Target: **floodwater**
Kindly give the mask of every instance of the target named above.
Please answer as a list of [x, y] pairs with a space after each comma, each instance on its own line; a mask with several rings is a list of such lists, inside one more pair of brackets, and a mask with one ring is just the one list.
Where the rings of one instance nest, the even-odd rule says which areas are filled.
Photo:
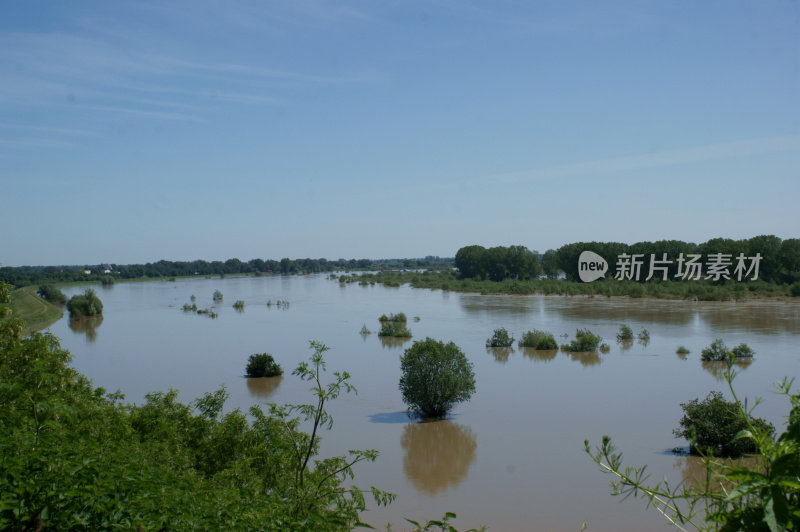
[[[375, 463], [357, 465], [355, 484], [365, 489], [372, 485], [398, 494], [397, 500], [387, 508], [371, 508], [361, 518], [381, 530], [390, 521], [394, 530], [408, 530], [404, 517], [420, 521], [456, 512], [458, 528], [486, 525], [492, 530], [578, 531], [585, 521], [588, 531], [671, 530], [662, 516], [637, 499], [619, 500], [609, 495], [609, 476], [602, 474], [583, 451], [583, 440], [599, 443], [604, 434], [611, 436], [627, 465], [646, 465], [655, 480], [666, 476], [674, 483], [694, 473], [692, 459], [671, 454], [668, 450], [686, 443], [672, 436], [681, 416], [680, 404], [720, 389], [728, 397], [719, 366], [700, 363], [699, 351], [720, 336], [730, 348], [744, 341], [757, 353], [736, 378], [737, 395], [764, 398], [755, 413], [782, 428], [789, 402], [771, 393], [774, 383], [799, 374], [800, 304], [776, 301], [714, 303], [546, 296], [485, 296], [399, 287], [341, 285], [323, 275], [184, 280], [121, 284], [96, 289], [104, 304], [104, 319], [75, 327], [65, 317], [50, 328], [73, 354], [73, 366], [109, 391], [122, 390], [130, 401], [140, 403], [147, 392], [176, 388], [185, 402], [224, 385], [232, 396], [227, 407], [245, 410], [252, 404], [312, 402], [308, 386], [290, 372], [311, 354], [309, 339], [328, 344], [328, 372], [348, 370], [359, 394], [343, 395], [329, 406], [335, 420], [332, 430], [323, 434], [321, 456], [342, 455], [350, 449], [378, 449], [381, 455]], [[459, 404], [445, 421], [421, 423], [408, 418], [398, 387], [401, 353], [416, 340], [428, 336], [458, 344], [475, 366], [476, 392], [470, 402]], [[603, 337], [611, 348], [608, 354], [485, 348], [485, 343], [496, 327], [504, 327], [517, 338], [534, 328], [551, 332], [561, 344], [574, 337], [576, 328], [587, 328]], [[270, 352], [285, 370], [282, 378], [251, 380], [242, 377], [250, 353]], [[380, 314], [405, 312], [412, 340], [379, 339]], [[651, 341], [617, 344], [615, 334], [623, 322], [637, 332], [646, 327]], [[181, 310], [195, 294], [197, 307], [213, 309], [217, 318]], [[681, 344], [692, 352], [683, 358], [675, 353]], [[231, 308], [237, 299], [245, 302], [243, 313]], [[216, 305], [211, 296], [216, 289], [225, 295]], [[363, 324], [374, 333], [360, 335]], [[68, 296], [83, 289], [69, 288]]]

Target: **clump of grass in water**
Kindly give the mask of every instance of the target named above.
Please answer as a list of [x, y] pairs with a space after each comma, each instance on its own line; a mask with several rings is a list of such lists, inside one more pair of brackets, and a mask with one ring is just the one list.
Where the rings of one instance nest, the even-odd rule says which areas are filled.
[[576, 329], [576, 339], [568, 344], [564, 344], [560, 347], [565, 351], [570, 352], [588, 352], [597, 350], [603, 338], [594, 334], [587, 329]]
[[558, 349], [557, 343], [552, 334], [542, 331], [533, 329], [533, 331], [528, 331], [523, 334], [522, 338], [519, 342], [519, 346], [530, 348], [537, 350], [554, 350]]

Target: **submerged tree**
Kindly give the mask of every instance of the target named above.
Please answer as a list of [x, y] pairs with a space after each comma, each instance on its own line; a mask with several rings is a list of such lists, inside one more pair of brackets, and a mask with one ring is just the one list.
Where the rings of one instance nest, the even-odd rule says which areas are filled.
[[428, 337], [424, 340], [415, 342], [401, 357], [401, 368], [402, 374], [399, 385], [404, 401], [412, 411], [423, 417], [442, 417], [448, 413], [455, 404], [469, 400], [475, 390], [475, 381], [472, 365], [457, 345], [452, 342], [446, 344]]

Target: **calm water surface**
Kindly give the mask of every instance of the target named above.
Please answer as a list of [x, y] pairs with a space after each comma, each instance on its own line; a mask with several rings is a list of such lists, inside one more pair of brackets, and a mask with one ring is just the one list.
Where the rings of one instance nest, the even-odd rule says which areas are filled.
[[[50, 327], [72, 353], [74, 367], [108, 390], [122, 389], [130, 402], [141, 402], [147, 392], [176, 388], [185, 402], [224, 385], [232, 395], [228, 407], [246, 409], [254, 403], [310, 403], [309, 386], [290, 374], [294, 367], [309, 356], [308, 340], [318, 340], [328, 345], [328, 371], [349, 370], [359, 395], [342, 396], [329, 408], [336, 419], [333, 430], [323, 435], [322, 456], [345, 454], [348, 449], [376, 448], [382, 453], [376, 463], [356, 466], [356, 483], [365, 489], [371, 485], [399, 494], [395, 504], [370, 510], [361, 518], [379, 528], [391, 521], [394, 530], [405, 530], [403, 516], [417, 520], [438, 518], [446, 511], [458, 513], [458, 527], [488, 525], [491, 530], [578, 530], [585, 520], [589, 530], [670, 530], [661, 516], [636, 499], [621, 503], [609, 495], [609, 476], [603, 475], [583, 452], [583, 439], [598, 443], [604, 434], [611, 435], [629, 466], [645, 464], [656, 479], [665, 475], [676, 482], [693, 472], [691, 461], [666, 452], [685, 443], [671, 435], [682, 414], [679, 404], [724, 387], [719, 366], [700, 363], [699, 352], [718, 336], [730, 347], [746, 341], [757, 354], [737, 379], [737, 394], [764, 397], [757, 414], [782, 427], [788, 404], [770, 392], [775, 381], [799, 374], [800, 305], [792, 302], [713, 303], [532, 296], [486, 296], [378, 286], [341, 285], [321, 275], [307, 276], [180, 280], [176, 282], [125, 283], [97, 291], [105, 306], [103, 320], [74, 329], [65, 318]], [[375, 334], [360, 336], [362, 324], [377, 332], [381, 313], [405, 312], [414, 338], [430, 337], [457, 343], [475, 366], [477, 393], [443, 422], [418, 423], [408, 420], [398, 387], [400, 354], [413, 342], [383, 341]], [[484, 345], [494, 328], [503, 326], [517, 337], [533, 327], [553, 333], [561, 344], [579, 328], [589, 328], [612, 345], [609, 354], [571, 354], [522, 350], [487, 350]], [[242, 377], [249, 354], [269, 351], [284, 368], [283, 378], [251, 380]], [[616, 344], [615, 335], [621, 323], [651, 332], [650, 343]], [[216, 320], [180, 310], [194, 294], [199, 308], [213, 308], [219, 315]], [[674, 353], [679, 344], [692, 350], [684, 359]], [[246, 301], [243, 313], [231, 308], [236, 299]], [[224, 301], [213, 304], [213, 290], [223, 291]], [[289, 306], [275, 306], [277, 300], [289, 301]], [[67, 296], [83, 290], [70, 288]]]

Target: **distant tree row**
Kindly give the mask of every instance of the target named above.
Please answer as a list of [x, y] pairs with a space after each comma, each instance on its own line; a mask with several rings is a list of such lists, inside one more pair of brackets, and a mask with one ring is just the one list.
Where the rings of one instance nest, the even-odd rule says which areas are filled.
[[607, 259], [609, 266], [608, 277], [613, 277], [617, 258], [624, 254], [630, 255], [641, 254], [648, 262], [651, 255], [660, 260], [665, 252], [672, 262], [666, 265], [668, 278], [674, 280], [678, 273], [679, 264], [676, 259], [682, 254], [686, 257], [691, 254], [699, 254], [705, 259], [711, 255], [720, 253], [729, 256], [734, 263], [741, 253], [746, 257], [761, 256], [758, 279], [768, 282], [782, 284], [791, 284], [800, 280], [800, 239], [795, 238], [783, 240], [773, 235], [762, 235], [746, 239], [737, 240], [722, 238], [715, 238], [700, 244], [690, 243], [674, 240], [666, 240], [651, 242], [640, 242], [629, 245], [615, 242], [581, 242], [564, 245], [556, 250], [548, 250], [542, 258], [543, 268], [546, 275], [556, 278], [562, 271], [568, 280], [578, 280], [578, 258], [583, 251], [592, 251]]
[[146, 278], [166, 278], [183, 276], [202, 275], [262, 274], [269, 273], [289, 274], [298, 273], [314, 273], [347, 270], [424, 269], [448, 268], [452, 266], [452, 259], [429, 256], [424, 258], [410, 259], [348, 259], [328, 260], [324, 258], [314, 259], [309, 258], [295, 259], [284, 258], [279, 261], [271, 259], [255, 259], [245, 262], [235, 258], [224, 261], [171, 261], [163, 260], [153, 263], [126, 265], [108, 264], [73, 266], [40, 266], [0, 267], [0, 280], [16, 286], [23, 286], [51, 282], [90, 281], [101, 281], [112, 276], [119, 279]]
[[537, 253], [523, 246], [515, 245], [507, 247], [502, 246], [487, 248], [477, 245], [472, 245], [460, 248], [456, 254], [454, 263], [462, 278], [474, 278], [482, 280], [502, 281], [507, 278], [524, 280], [538, 277], [544, 272]]
[[679, 280], [680, 256], [687, 260], [690, 255], [699, 255], [705, 260], [716, 254], [722, 254], [732, 262], [731, 271], [735, 267], [737, 259], [741, 254], [748, 259], [760, 255], [758, 279], [769, 283], [790, 284], [800, 281], [800, 239], [781, 239], [773, 235], [763, 235], [739, 240], [716, 238], [701, 244], [672, 240], [627, 244], [615, 242], [578, 242], [565, 245], [555, 250], [549, 250], [540, 257], [538, 253], [522, 246], [498, 247], [487, 248], [477, 245], [464, 246], [456, 252], [455, 263], [461, 279], [501, 281], [508, 279], [526, 280], [544, 275], [553, 278], [563, 275], [570, 281], [579, 281], [578, 262], [580, 254], [585, 251], [592, 251], [603, 257], [608, 263], [607, 277], [614, 277], [618, 257], [640, 255], [645, 264], [640, 281], [645, 281], [648, 274], [647, 269], [651, 256], [665, 268], [655, 279], [662, 279], [665, 272], [669, 280]]

